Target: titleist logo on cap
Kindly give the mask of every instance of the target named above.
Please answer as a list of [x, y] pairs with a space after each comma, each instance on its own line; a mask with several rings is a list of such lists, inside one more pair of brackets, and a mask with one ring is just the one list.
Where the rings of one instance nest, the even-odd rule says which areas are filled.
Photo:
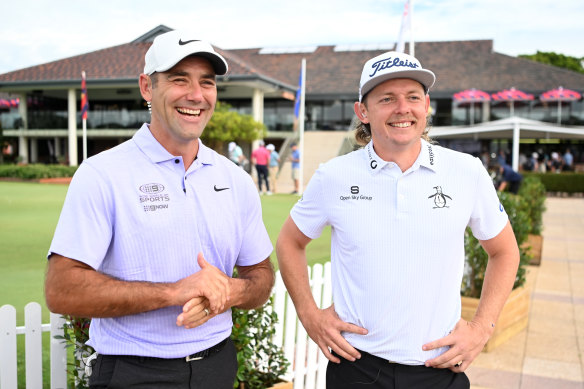
[[392, 60], [392, 56], [387, 58], [383, 59], [373, 63], [371, 67], [373, 71], [368, 77], [373, 77], [379, 71], [390, 68], [397, 67], [406, 67], [414, 69], [421, 67], [416, 63], [411, 62], [406, 59], [402, 61], [398, 56]]

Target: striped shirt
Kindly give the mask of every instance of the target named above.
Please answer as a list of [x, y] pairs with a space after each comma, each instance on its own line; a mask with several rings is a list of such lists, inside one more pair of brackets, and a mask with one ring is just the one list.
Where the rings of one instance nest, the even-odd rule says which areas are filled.
[[[250, 176], [231, 162], [200, 143], [197, 158], [185, 173], [182, 158], [171, 155], [154, 139], [146, 123], [129, 141], [88, 159], [80, 166], [71, 183], [49, 252], [56, 253], [85, 263], [97, 270], [122, 280], [157, 282], [175, 282], [198, 271], [197, 254], [201, 251], [208, 262], [230, 276], [235, 265], [250, 266], [265, 260], [272, 251], [272, 245], [262, 220], [260, 200]], [[89, 344], [102, 354], [150, 356], [164, 358], [182, 357], [205, 349], [230, 336], [232, 323], [230, 310], [193, 329], [186, 329], [175, 324], [182, 307], [173, 306], [129, 316], [92, 319]]]

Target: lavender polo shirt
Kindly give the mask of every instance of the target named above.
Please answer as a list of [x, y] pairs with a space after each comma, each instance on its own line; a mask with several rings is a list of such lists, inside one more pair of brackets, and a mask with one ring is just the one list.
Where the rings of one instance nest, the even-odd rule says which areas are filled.
[[[56, 253], [85, 263], [97, 270], [122, 280], [157, 282], [175, 282], [198, 271], [197, 254], [201, 251], [208, 262], [230, 276], [235, 265], [249, 266], [261, 262], [271, 254], [273, 248], [262, 220], [259, 196], [250, 176], [230, 161], [199, 142], [198, 157], [185, 173], [182, 158], [169, 154], [153, 137], [145, 123], [132, 139], [84, 161], [71, 182], [49, 253]], [[164, 358], [182, 357], [205, 349], [216, 344], [230, 335], [232, 323], [230, 310], [193, 329], [185, 329], [175, 324], [182, 307], [174, 306], [138, 314], [113, 318], [92, 319], [89, 344], [102, 354], [150, 356]]]
[[474, 235], [481, 240], [488, 240], [499, 234], [507, 223], [508, 218], [498, 199], [493, 183], [479, 159], [422, 141], [419, 156], [411, 168], [404, 172], [393, 162], [387, 162], [378, 157], [370, 142], [365, 148], [334, 159], [321, 166], [312, 178], [301, 199], [291, 211], [291, 217], [302, 232], [311, 239], [317, 238], [327, 224], [331, 226], [332, 287], [335, 309], [342, 320], [364, 327], [369, 331], [366, 336], [344, 332], [344, 337], [356, 348], [388, 360], [409, 365], [420, 365], [446, 350], [422, 351], [422, 345], [447, 335], [461, 317], [460, 287], [464, 266], [464, 234], [467, 226], [471, 227]]

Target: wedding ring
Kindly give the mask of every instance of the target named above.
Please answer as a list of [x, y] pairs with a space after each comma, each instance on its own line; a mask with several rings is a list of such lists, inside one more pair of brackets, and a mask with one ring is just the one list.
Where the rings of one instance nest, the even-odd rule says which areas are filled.
[[463, 361], [461, 359], [461, 361], [454, 365], [454, 367], [460, 367], [462, 365]]
[[208, 308], [204, 308], [205, 315], [207, 316], [211, 313], [210, 312]]

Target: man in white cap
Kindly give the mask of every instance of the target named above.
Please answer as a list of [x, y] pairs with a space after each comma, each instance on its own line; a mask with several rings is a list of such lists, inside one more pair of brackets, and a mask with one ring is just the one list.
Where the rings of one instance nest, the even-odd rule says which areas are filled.
[[[435, 81], [435, 75], [423, 67], [416, 58], [400, 52], [388, 52], [366, 61], [361, 77], [359, 99], [353, 107], [360, 122], [355, 137], [364, 148], [334, 159], [321, 166], [313, 176], [302, 198], [293, 208], [281, 231], [276, 248], [281, 273], [304, 327], [328, 359], [327, 388], [469, 388], [469, 380], [463, 372], [480, 352], [492, 333], [499, 314], [514, 283], [519, 260], [518, 248], [507, 216], [499, 201], [491, 179], [479, 159], [428, 143], [427, 117], [430, 104], [428, 92]], [[471, 322], [461, 319], [460, 287], [464, 268], [464, 232], [469, 225], [489, 255], [489, 264], [479, 309]], [[326, 225], [332, 226], [331, 250], [333, 305], [320, 310], [312, 297], [307, 275], [306, 246], [313, 239], [318, 238]]]
[[[90, 377], [90, 388], [232, 388], [237, 368], [236, 351], [230, 339], [232, 324], [230, 307], [251, 308], [262, 305], [268, 298], [275, 279], [269, 256], [273, 249], [261, 217], [260, 200], [251, 177], [227, 159], [205, 146], [199, 138], [212, 115], [217, 101], [216, 75], [225, 75], [228, 67], [225, 59], [208, 44], [187, 33], [172, 31], [156, 37], [146, 54], [144, 73], [139, 76], [140, 93], [151, 107], [151, 122], [144, 124], [131, 140], [84, 161], [72, 180], [50, 249], [45, 286], [47, 305], [54, 312], [92, 319], [88, 344], [96, 350], [97, 358]], [[239, 278], [231, 278], [235, 266], [238, 270]]]

